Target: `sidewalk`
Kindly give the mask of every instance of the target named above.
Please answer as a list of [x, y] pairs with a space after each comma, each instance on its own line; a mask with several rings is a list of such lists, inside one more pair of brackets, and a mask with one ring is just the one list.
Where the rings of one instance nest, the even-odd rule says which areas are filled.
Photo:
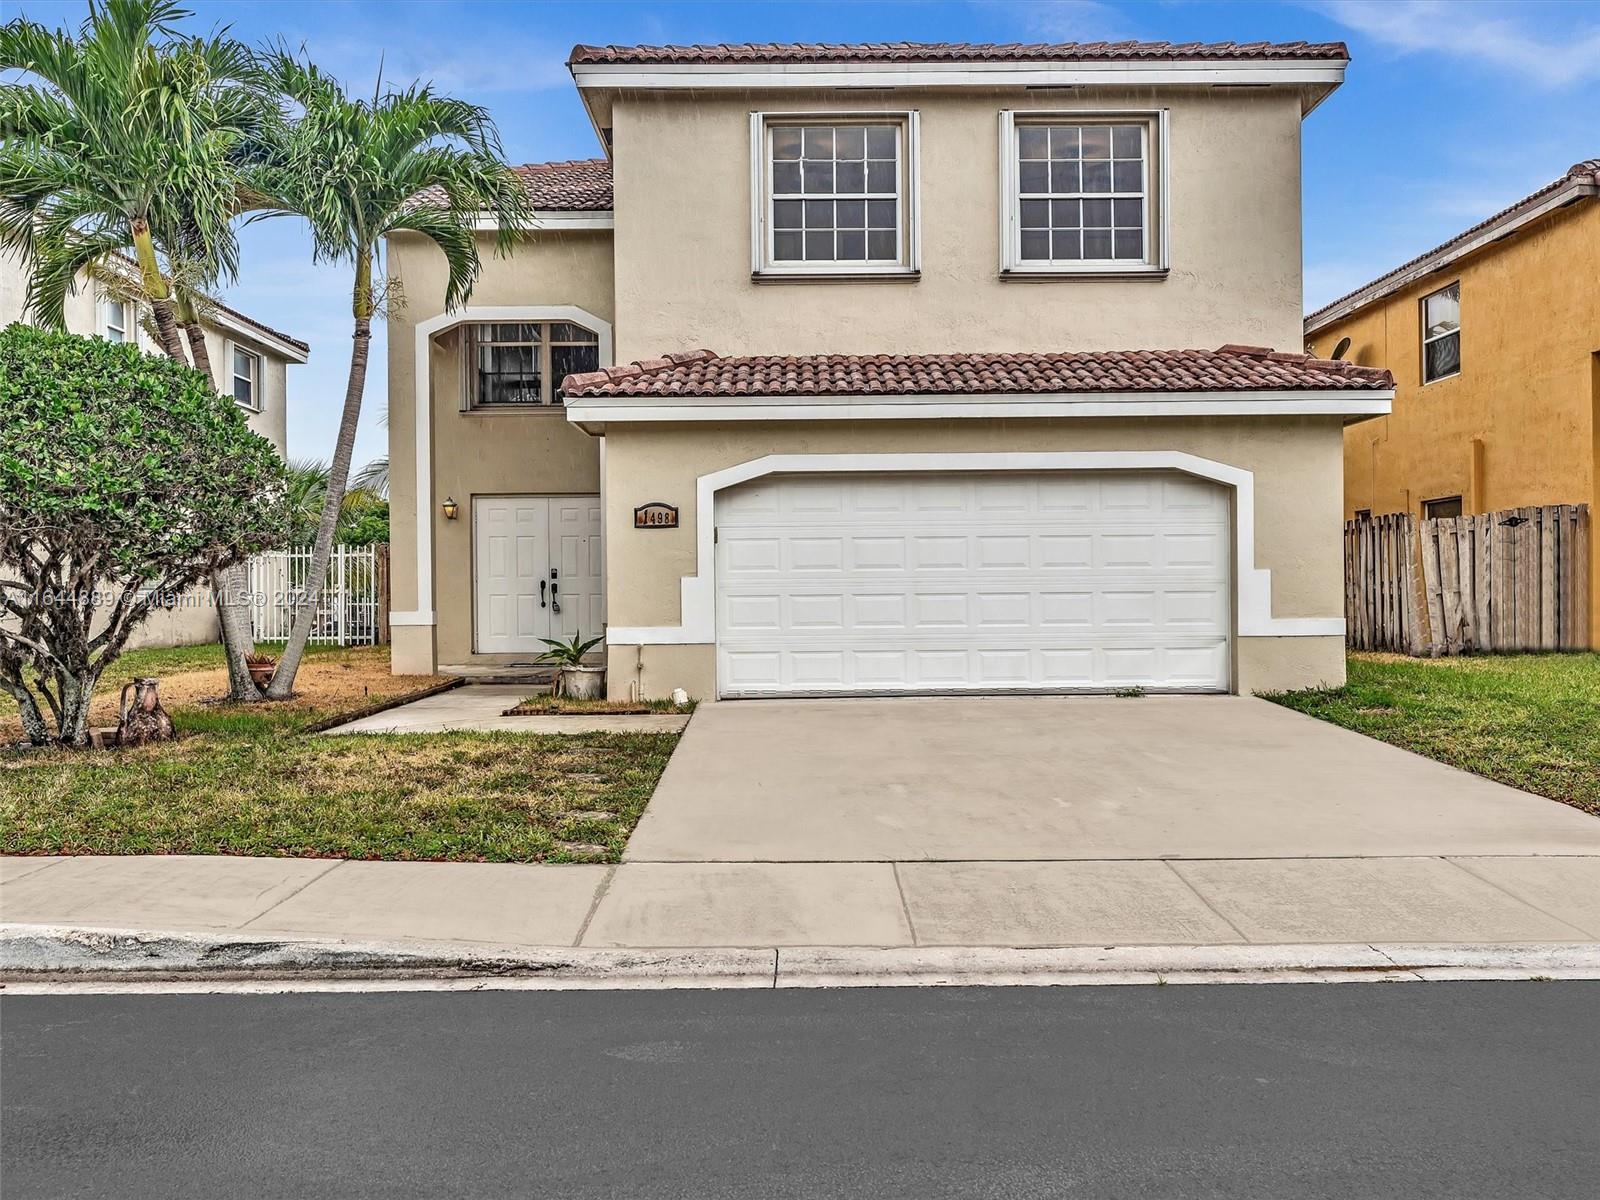
[[1409, 857], [1011, 862], [625, 863], [619, 866], [369, 862], [281, 858], [154, 856], [0, 859], [0, 921], [8, 925], [420, 942], [527, 948], [664, 949], [1196, 946], [1375, 943], [1425, 945], [1600, 943], [1600, 855], [1562, 857]]

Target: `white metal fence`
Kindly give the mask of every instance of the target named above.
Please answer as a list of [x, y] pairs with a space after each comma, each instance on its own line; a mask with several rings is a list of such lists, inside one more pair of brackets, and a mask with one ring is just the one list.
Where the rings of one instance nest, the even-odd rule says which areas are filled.
[[[311, 643], [344, 645], [369, 644], [387, 640], [387, 546], [334, 546], [310, 638]], [[293, 603], [307, 576], [312, 555], [311, 547], [299, 547], [257, 555], [249, 560], [249, 589], [251, 598], [253, 637], [258, 641], [282, 641], [288, 638], [293, 614]]]

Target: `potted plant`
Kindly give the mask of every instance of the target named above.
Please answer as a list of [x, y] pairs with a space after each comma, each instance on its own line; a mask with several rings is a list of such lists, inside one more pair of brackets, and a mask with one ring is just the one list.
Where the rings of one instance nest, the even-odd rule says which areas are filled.
[[275, 657], [260, 653], [250, 653], [245, 656], [245, 664], [252, 680], [259, 687], [265, 687], [271, 682], [276, 666], [277, 661]]
[[604, 692], [605, 667], [583, 665], [584, 656], [604, 639], [598, 636], [584, 641], [579, 630], [570, 642], [548, 639], [540, 639], [549, 649], [539, 656], [538, 661], [556, 664], [559, 669], [552, 695], [575, 699], [602, 699]]

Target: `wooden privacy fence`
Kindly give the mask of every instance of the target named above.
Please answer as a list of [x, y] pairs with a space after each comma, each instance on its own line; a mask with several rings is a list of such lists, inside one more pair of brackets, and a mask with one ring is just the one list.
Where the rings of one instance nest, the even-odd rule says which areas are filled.
[[1344, 535], [1347, 643], [1352, 649], [1388, 651], [1411, 654], [1420, 653], [1426, 637], [1418, 622], [1417, 551], [1415, 523], [1410, 513], [1396, 513], [1346, 523]]
[[1548, 505], [1416, 522], [1409, 514], [1392, 514], [1345, 525], [1347, 640], [1352, 648], [1439, 655], [1475, 651], [1498, 652], [1579, 650], [1589, 648], [1590, 513], [1587, 505]]
[[[310, 638], [311, 643], [345, 645], [384, 643], [388, 641], [388, 546], [334, 546]], [[312, 551], [308, 546], [257, 555], [248, 560], [253, 636], [257, 641], [280, 641], [288, 639], [294, 597], [307, 577]]]

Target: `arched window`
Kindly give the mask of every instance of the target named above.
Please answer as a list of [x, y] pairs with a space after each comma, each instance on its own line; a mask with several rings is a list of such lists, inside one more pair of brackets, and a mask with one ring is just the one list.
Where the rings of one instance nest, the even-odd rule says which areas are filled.
[[463, 326], [463, 408], [520, 408], [551, 411], [560, 409], [564, 399], [559, 387], [565, 376], [599, 369], [599, 340], [596, 333], [575, 323], [551, 322], [479, 323]]

